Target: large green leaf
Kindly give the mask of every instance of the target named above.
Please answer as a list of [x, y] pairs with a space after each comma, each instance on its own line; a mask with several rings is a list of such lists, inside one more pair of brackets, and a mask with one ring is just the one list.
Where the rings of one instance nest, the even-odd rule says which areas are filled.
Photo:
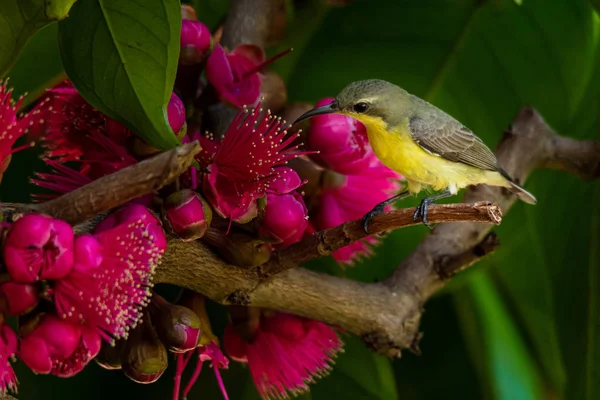
[[49, 24], [55, 21], [61, 20], [67, 17], [71, 7], [76, 0], [2, 0], [0, 3], [0, 77], [2, 77], [11, 67], [17, 59], [20, 53], [31, 37], [36, 31]]
[[178, 62], [180, 29], [181, 29], [180, 5], [178, 0], [141, 0], [133, 1], [111, 0], [81, 0], [72, 8], [71, 17], [60, 23], [59, 42], [64, 66], [68, 75], [82, 95], [88, 102], [112, 118], [118, 120], [130, 128], [151, 145], [165, 149], [179, 144], [167, 121], [166, 106], [171, 96]]
[[[10, 78], [10, 85], [14, 90], [14, 97], [28, 93], [24, 100], [22, 107], [26, 107], [37, 98], [48, 88], [65, 78], [58, 47], [57, 37], [58, 25], [53, 24], [43, 28], [33, 36], [29, 42], [25, 47], [17, 61], [7, 74]], [[44, 62], [39, 62], [39, 60], [44, 60]]]

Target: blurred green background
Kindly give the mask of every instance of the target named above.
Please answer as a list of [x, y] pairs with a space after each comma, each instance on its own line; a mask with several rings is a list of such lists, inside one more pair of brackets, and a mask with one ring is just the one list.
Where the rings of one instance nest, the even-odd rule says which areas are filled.
[[[411, 399], [600, 399], [600, 182], [584, 182], [566, 174], [547, 170], [535, 172], [525, 186], [539, 198], [537, 207], [517, 203], [496, 230], [503, 244], [496, 253], [457, 277], [445, 290], [427, 304], [422, 325], [421, 357], [407, 353], [393, 362], [368, 352], [357, 338], [347, 337], [347, 352], [340, 357], [332, 374], [313, 386], [312, 392], [302, 398]], [[532, 104], [559, 133], [572, 137], [600, 139], [600, 20], [591, 0], [407, 0], [349, 1], [345, 7], [329, 7], [324, 0], [288, 0], [288, 33], [284, 41], [268, 51], [273, 54], [293, 46], [295, 51], [272, 66], [288, 83], [290, 101], [315, 101], [335, 94], [349, 82], [367, 78], [382, 78], [395, 83], [447, 111], [480, 135], [493, 148], [521, 105]], [[83, 399], [170, 398], [173, 370], [167, 370], [159, 382], [146, 386], [134, 384], [118, 372], [105, 371], [93, 364], [81, 374], [66, 381], [53, 377], [35, 376], [18, 363], [20, 399]], [[8, 75], [17, 93], [37, 93], [62, 72], [56, 37], [56, 25], [49, 25], [34, 37]], [[364, 281], [382, 280], [411, 252], [428, 230], [415, 227], [392, 232], [373, 258], [343, 272], [330, 258], [312, 263], [309, 267]], [[32, 154], [18, 153], [4, 178], [1, 191], [3, 201], [26, 201], [29, 188], [27, 178], [40, 164]], [[231, 399], [257, 399], [248, 371], [234, 362], [224, 377]], [[199, 18], [213, 29], [223, 17], [229, 2], [221, 0], [193, 0]], [[221, 399], [213, 372], [206, 368], [189, 399]], [[218, 305], [212, 305], [216, 331], [221, 330], [226, 318]], [[414, 199], [403, 202], [409, 207], [418, 201]]]

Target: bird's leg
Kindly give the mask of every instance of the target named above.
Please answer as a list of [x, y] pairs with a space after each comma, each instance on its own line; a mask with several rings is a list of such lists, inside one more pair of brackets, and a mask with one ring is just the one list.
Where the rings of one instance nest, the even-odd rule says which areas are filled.
[[417, 208], [413, 216], [414, 221], [418, 221], [420, 219], [426, 227], [431, 227], [427, 219], [427, 214], [429, 205], [434, 203], [434, 201], [448, 197], [452, 196], [454, 194], [450, 190], [446, 190], [436, 195], [429, 196], [423, 199]]
[[378, 204], [370, 211], [363, 217], [362, 221], [365, 232], [368, 233], [368, 226], [371, 221], [376, 215], [381, 214], [386, 206], [391, 204], [398, 200], [406, 198], [410, 195], [410, 191], [404, 191]]

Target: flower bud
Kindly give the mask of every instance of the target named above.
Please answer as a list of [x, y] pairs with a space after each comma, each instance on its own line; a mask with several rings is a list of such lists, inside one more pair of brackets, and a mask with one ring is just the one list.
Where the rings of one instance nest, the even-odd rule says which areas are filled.
[[123, 351], [126, 341], [124, 340], [118, 340], [112, 345], [106, 342], [102, 343], [102, 346], [100, 351], [94, 360], [101, 367], [108, 370], [118, 370], [122, 368], [121, 364], [121, 360]]
[[189, 65], [201, 63], [204, 60], [210, 49], [211, 43], [211, 36], [210, 31], [206, 25], [198, 21], [183, 19], [181, 29], [180, 44], [181, 50], [179, 59], [181, 64], [185, 65]]
[[39, 323], [31, 330], [31, 324], [21, 331], [23, 337], [20, 342], [19, 351], [19, 357], [33, 372], [41, 374], [51, 374], [61, 377], [70, 377], [81, 371], [89, 361], [95, 357], [100, 350], [101, 344], [100, 336], [84, 325], [74, 324], [58, 319], [55, 315], [46, 314], [38, 319]]
[[308, 224], [308, 211], [301, 196], [296, 191], [290, 194], [278, 195], [269, 194], [267, 197], [267, 203], [260, 225], [259, 232], [261, 235], [273, 238], [279, 241], [281, 246], [286, 246], [294, 243], [300, 240]]
[[166, 349], [159, 339], [150, 322], [146, 313], [144, 320], [131, 334], [124, 347], [121, 362], [122, 368], [125, 375], [135, 382], [145, 384], [149, 384], [157, 381], [164, 372], [168, 365]]
[[39, 288], [37, 285], [29, 284], [23, 284], [11, 281], [0, 284], [0, 312], [12, 316], [20, 315], [28, 313], [35, 308], [39, 301], [40, 295]]
[[[181, 132], [184, 127], [186, 123], [186, 112], [185, 107], [183, 103], [179, 97], [174, 93], [172, 93], [171, 98], [168, 104], [167, 111], [168, 120], [171, 127], [174, 133], [179, 137]], [[185, 134], [185, 132], [182, 133]]]
[[246, 268], [252, 268], [263, 264], [270, 259], [272, 248], [271, 244], [241, 232], [232, 229], [227, 235], [216, 230], [209, 229], [203, 238], [203, 242], [210, 246], [216, 253], [229, 263], [236, 266]]
[[288, 95], [286, 86], [282, 78], [276, 73], [272, 71], [266, 71], [263, 75], [263, 79], [260, 90], [262, 98], [264, 98], [261, 103], [262, 107], [269, 109], [274, 113], [279, 113], [285, 106], [287, 101]]
[[73, 265], [73, 244], [74, 236], [72, 228], [68, 223], [40, 214], [28, 214], [16, 221], [10, 229], [4, 243], [4, 259], [6, 267], [12, 279], [17, 282], [32, 283], [42, 279], [61, 279], [69, 273]]
[[[322, 165], [341, 173], [348, 174], [356, 174], [362, 172], [370, 167], [374, 159], [373, 152], [369, 144], [365, 126], [355, 119], [338, 114], [318, 115], [310, 120], [310, 131], [307, 136], [307, 149], [320, 152], [310, 156], [313, 159]], [[317, 103], [316, 107], [330, 104], [333, 98], [325, 98]]]
[[212, 220], [212, 210], [205, 199], [201, 195], [190, 189], [184, 189], [170, 195], [165, 199], [164, 208], [166, 215], [166, 220], [177, 235], [185, 241], [191, 241], [202, 237], [210, 225]]
[[151, 314], [153, 324], [160, 339], [172, 352], [181, 353], [189, 351], [196, 348], [201, 334], [200, 324], [200, 320], [196, 314], [188, 308], [178, 305], [171, 304], [159, 295], [154, 294], [149, 310]]

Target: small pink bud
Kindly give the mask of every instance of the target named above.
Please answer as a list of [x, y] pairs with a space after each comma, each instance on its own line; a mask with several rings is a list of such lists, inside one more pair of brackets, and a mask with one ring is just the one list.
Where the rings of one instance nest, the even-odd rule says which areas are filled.
[[31, 284], [24, 284], [10, 281], [0, 285], [0, 312], [13, 316], [26, 314], [33, 310], [39, 301], [39, 295], [38, 286]]
[[286, 246], [294, 243], [300, 240], [308, 224], [307, 217], [308, 211], [301, 196], [295, 192], [291, 194], [279, 195], [273, 195], [269, 194], [267, 197], [267, 204], [260, 226], [259, 231], [261, 235], [272, 237], [281, 241], [281, 246]]
[[186, 112], [184, 104], [176, 94], [172, 92], [171, 98], [168, 104], [167, 111], [169, 124], [176, 135], [179, 136], [181, 131], [184, 127], [186, 123]]
[[25, 283], [31, 283], [43, 279], [60, 279], [67, 275], [73, 266], [73, 231], [70, 225], [63, 221], [39, 214], [27, 214], [13, 224], [6, 237], [4, 251], [4, 259], [8, 272], [14, 281]]
[[164, 207], [167, 219], [176, 234], [185, 241], [191, 241], [202, 237], [210, 225], [212, 220], [212, 210], [205, 199], [201, 195], [190, 189], [183, 189], [168, 196], [165, 200]]
[[62, 377], [70, 377], [81, 371], [89, 361], [95, 357], [100, 350], [101, 340], [99, 336], [86, 326], [73, 324], [59, 319], [55, 316], [50, 314], [45, 314], [39, 319], [39, 323], [21, 339], [19, 349], [19, 357], [33, 372], [41, 374], [51, 374]]
[[17, 392], [17, 383], [18, 383], [16, 375], [9, 361], [12, 359], [14, 362], [14, 356], [17, 350], [17, 336], [8, 324], [2, 323], [0, 327], [0, 393], [5, 394], [8, 388], [15, 393]]
[[153, 324], [159, 337], [163, 343], [168, 346], [170, 351], [181, 353], [189, 351], [196, 348], [201, 335], [200, 320], [193, 311], [186, 307], [169, 303], [165, 299], [158, 295], [154, 294], [151, 305], [149, 309], [151, 314]]
[[183, 19], [181, 28], [180, 45], [181, 49], [180, 54], [180, 63], [186, 65], [197, 64], [203, 61], [210, 49], [211, 43], [211, 36], [210, 31], [206, 25], [198, 21], [187, 19]]

